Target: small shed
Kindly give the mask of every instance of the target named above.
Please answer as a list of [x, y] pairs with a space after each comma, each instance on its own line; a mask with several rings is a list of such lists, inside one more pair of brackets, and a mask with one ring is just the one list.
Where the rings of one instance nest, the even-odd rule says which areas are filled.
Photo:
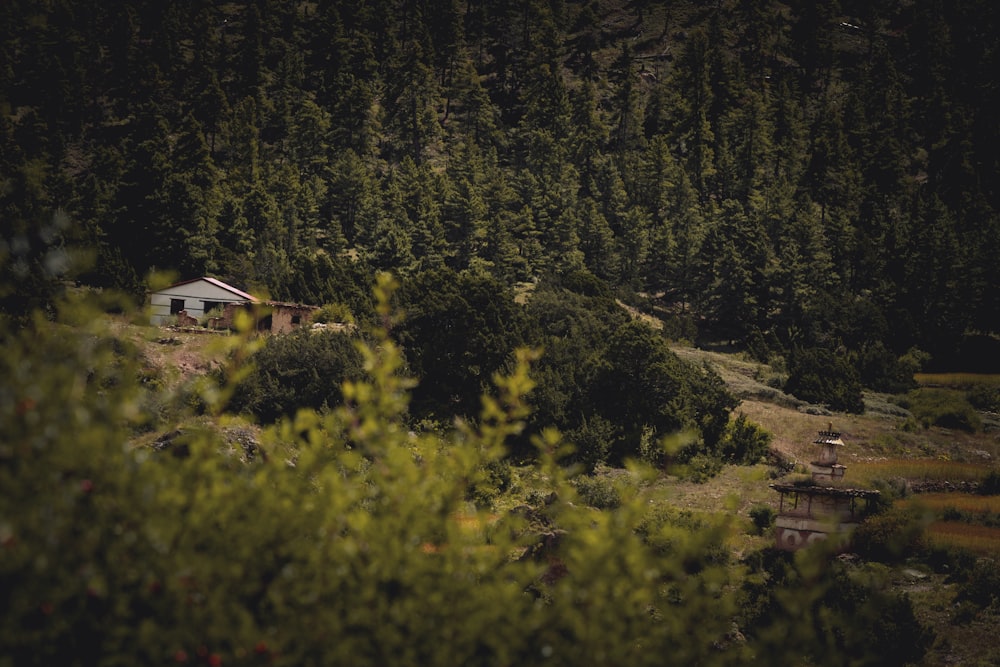
[[245, 304], [260, 303], [257, 298], [219, 280], [209, 277], [201, 277], [179, 282], [162, 289], [150, 293], [151, 323], [155, 325], [163, 325], [179, 319], [191, 318], [198, 320], [207, 314], [216, 311], [221, 314], [229, 304]]
[[272, 301], [258, 301], [249, 303], [234, 303], [226, 306], [219, 321], [211, 324], [217, 328], [231, 328], [237, 311], [242, 310], [249, 312], [255, 323], [256, 330], [261, 332], [280, 333], [287, 333], [309, 323], [319, 307], [310, 305]]

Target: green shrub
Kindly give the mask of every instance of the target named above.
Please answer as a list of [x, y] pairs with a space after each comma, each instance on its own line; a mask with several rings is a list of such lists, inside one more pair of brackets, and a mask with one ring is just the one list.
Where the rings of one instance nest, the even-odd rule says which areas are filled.
[[758, 534], [762, 535], [773, 526], [777, 513], [772, 507], [763, 504], [759, 504], [750, 508], [749, 515]]
[[977, 493], [981, 495], [1000, 495], [1000, 471], [996, 470], [991, 470], [983, 479], [979, 484], [977, 488]]
[[926, 543], [923, 532], [924, 524], [920, 517], [908, 511], [891, 509], [884, 512], [867, 517], [853, 533], [852, 540], [854, 551], [866, 559], [886, 563], [900, 562], [916, 551], [923, 549]]
[[684, 463], [675, 464], [669, 467], [670, 472], [680, 477], [700, 484], [706, 482], [721, 472], [724, 464], [720, 458], [711, 454], [698, 453], [688, 458]]
[[982, 421], [963, 393], [956, 390], [937, 388], [920, 388], [907, 393], [902, 403], [924, 427], [934, 426], [971, 432], [979, 432], [982, 428]]
[[790, 664], [838, 665], [846, 664], [902, 666], [919, 663], [934, 642], [934, 632], [918, 621], [909, 596], [893, 593], [888, 584], [888, 569], [878, 564], [852, 565], [838, 562], [819, 545], [820, 558], [809, 558], [806, 551], [793, 555], [772, 549], [765, 549], [747, 558], [748, 574], [741, 586], [739, 601], [741, 627], [753, 646], [759, 646], [757, 657], [767, 656], [766, 664], [786, 664], [772, 656], [784, 652], [800, 654]]
[[583, 418], [581, 424], [576, 428], [567, 431], [565, 435], [566, 440], [574, 445], [574, 451], [570, 460], [582, 464], [587, 471], [591, 472], [598, 466], [606, 463], [613, 444], [616, 438], [615, 426], [598, 414], [590, 418]]
[[720, 454], [726, 462], [735, 464], [752, 465], [759, 463], [767, 457], [771, 441], [773, 436], [757, 424], [748, 419], [745, 414], [740, 413], [738, 417], [729, 423], [720, 442], [719, 449]]
[[1000, 412], [1000, 387], [993, 386], [986, 384], [979, 384], [968, 390], [966, 397], [970, 404], [976, 409], [981, 411]]
[[940, 545], [930, 541], [922, 555], [922, 561], [932, 568], [935, 572], [948, 574], [951, 581], [963, 581], [968, 575], [977, 559], [973, 553], [966, 549], [949, 545]]
[[600, 475], [581, 475], [575, 479], [575, 486], [580, 498], [585, 504], [598, 509], [613, 509], [619, 507], [622, 502], [621, 494], [612, 478]]
[[963, 602], [967, 601], [981, 609], [989, 608], [1000, 609], [1000, 562], [993, 558], [979, 558], [968, 572], [964, 580], [960, 582], [957, 589], [956, 602]]
[[841, 354], [822, 348], [795, 349], [789, 359], [789, 375], [783, 390], [805, 401], [824, 404], [833, 410], [855, 413], [863, 413], [864, 409], [861, 380], [852, 360], [847, 354]]
[[325, 304], [316, 311], [311, 317], [311, 321], [315, 323], [328, 324], [350, 324], [356, 321], [348, 305], [339, 302]]
[[357, 339], [351, 335], [335, 331], [300, 329], [290, 334], [268, 336], [263, 347], [251, 358], [252, 366], [245, 379], [234, 390], [231, 406], [233, 410], [253, 415], [265, 423], [270, 423], [283, 416], [291, 416], [300, 408], [320, 409], [337, 407], [343, 400], [341, 388], [344, 381], [361, 377], [363, 373], [361, 356], [356, 347]]
[[493, 507], [499, 498], [511, 488], [513, 476], [510, 464], [507, 460], [498, 459], [487, 461], [477, 469], [470, 491], [469, 498], [480, 508], [488, 509]]

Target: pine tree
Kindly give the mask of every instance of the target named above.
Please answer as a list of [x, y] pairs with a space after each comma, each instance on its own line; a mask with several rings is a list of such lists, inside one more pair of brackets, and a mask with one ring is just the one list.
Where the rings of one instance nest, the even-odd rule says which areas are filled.
[[410, 234], [413, 255], [421, 265], [429, 268], [443, 266], [449, 253], [442, 217], [442, 200], [448, 185], [425, 164], [419, 165], [407, 156], [390, 176], [390, 186], [394, 192], [388, 196], [399, 202], [392, 206], [400, 206], [400, 223]]
[[693, 184], [703, 201], [708, 197], [711, 178], [715, 175], [715, 159], [714, 152], [715, 136], [711, 125], [710, 110], [714, 103], [712, 86], [709, 78], [710, 74], [709, 45], [706, 33], [697, 29], [692, 34], [681, 61], [675, 71], [673, 84], [679, 90], [682, 102], [674, 132]]
[[767, 235], [757, 221], [746, 213], [737, 201], [727, 200], [707, 220], [707, 230], [700, 255], [696, 281], [699, 287], [697, 294], [699, 310], [728, 333], [731, 340], [741, 340], [751, 332], [763, 329], [766, 325], [764, 318], [768, 310], [769, 277], [773, 253]]
[[640, 105], [639, 80], [634, 57], [626, 41], [611, 69], [616, 92], [615, 97], [614, 128], [612, 134], [612, 144], [619, 153], [640, 148], [643, 139], [642, 122], [643, 112]]
[[407, 156], [419, 163], [427, 158], [429, 150], [435, 146], [441, 135], [441, 130], [436, 107], [439, 94], [439, 86], [427, 61], [433, 55], [425, 53], [423, 43], [418, 38], [410, 38], [402, 47], [387, 83], [385, 104], [385, 130], [390, 133], [391, 140], [390, 144], [402, 153], [394, 157]]

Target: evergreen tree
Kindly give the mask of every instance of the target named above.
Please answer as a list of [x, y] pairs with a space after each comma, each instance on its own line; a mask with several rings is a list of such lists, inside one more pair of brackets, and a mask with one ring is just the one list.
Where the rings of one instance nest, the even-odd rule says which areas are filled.
[[426, 164], [419, 165], [409, 158], [404, 158], [398, 169], [394, 172], [390, 181], [391, 192], [388, 196], [396, 202], [393, 206], [399, 206], [400, 221], [404, 229], [409, 231], [414, 257], [427, 268], [443, 266], [449, 252], [442, 220], [442, 208], [440, 204], [446, 186]]
[[596, 88], [592, 82], [586, 81], [580, 89], [571, 93], [573, 136], [571, 140], [572, 150], [572, 158], [580, 173], [581, 185], [585, 188], [584, 192], [593, 197], [599, 196], [594, 180], [599, 163], [604, 159], [603, 150], [609, 139], [609, 131], [601, 112]]
[[714, 103], [712, 86], [710, 80], [710, 59], [708, 38], [702, 30], [696, 30], [691, 36], [681, 62], [675, 71], [673, 84], [680, 92], [682, 103], [673, 131], [693, 184], [703, 200], [708, 196], [710, 183], [715, 173], [715, 158], [713, 149], [715, 138], [711, 123], [710, 111]]
[[425, 159], [427, 153], [440, 138], [441, 132], [436, 106], [439, 94], [439, 88], [432, 69], [426, 62], [429, 56], [424, 53], [421, 42], [416, 38], [408, 40], [401, 50], [399, 61], [392, 69], [392, 75], [387, 81], [387, 94], [385, 102], [385, 130], [391, 134], [391, 145], [402, 151], [397, 157], [409, 157], [419, 163]]
[[415, 274], [403, 284], [399, 300], [407, 318], [396, 332], [408, 361], [421, 380], [413, 392], [412, 408], [415, 417], [446, 421], [454, 417], [475, 417], [479, 407], [474, 388], [489, 382], [493, 374], [507, 366], [516, 347], [523, 343], [523, 315], [514, 302], [510, 290], [489, 276], [469, 271], [455, 272], [449, 269], [436, 269]]
[[612, 135], [612, 145], [620, 152], [641, 148], [642, 134], [641, 120], [643, 115], [640, 103], [638, 74], [633, 55], [626, 41], [622, 47], [620, 54], [611, 68], [616, 91], [614, 122], [614, 129]]
[[[500, 112], [492, 101], [482, 81], [483, 77], [478, 71], [471, 57], [458, 58], [446, 100], [443, 123], [452, 138], [451, 142], [460, 152], [462, 143], [473, 143], [485, 149], [505, 146], [506, 138], [501, 129]], [[458, 117], [452, 119], [453, 114]]]
[[764, 328], [764, 317], [767, 312], [770, 275], [773, 259], [773, 250], [763, 229], [752, 217], [748, 216], [737, 202], [728, 199], [707, 221], [707, 229], [697, 270], [699, 309], [734, 340], [742, 340], [750, 333]]
[[182, 232], [186, 244], [178, 250], [178, 266], [186, 275], [201, 275], [218, 272], [218, 217], [221, 204], [220, 176], [211, 158], [208, 144], [202, 132], [200, 125], [190, 113], [186, 118], [171, 154], [171, 162], [176, 171], [168, 180], [169, 197], [176, 209], [173, 233]]

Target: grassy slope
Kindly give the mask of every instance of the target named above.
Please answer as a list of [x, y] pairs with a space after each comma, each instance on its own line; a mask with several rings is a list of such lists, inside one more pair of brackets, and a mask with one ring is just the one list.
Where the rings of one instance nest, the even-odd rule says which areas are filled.
[[[841, 432], [845, 443], [840, 460], [848, 466], [847, 478], [850, 482], [852, 464], [856, 471], [867, 462], [889, 459], [946, 459], [978, 463], [989, 468], [1000, 456], [1000, 438], [996, 429], [973, 435], [936, 428], [910, 434], [897, 429], [907, 414], [889, 403], [886, 396], [866, 395], [867, 411], [863, 416], [832, 413], [798, 400], [770, 386], [780, 380], [780, 371], [737, 354], [677, 345], [673, 349], [682, 358], [698, 364], [707, 361], [742, 400], [738, 409], [773, 434], [773, 447], [798, 463], [807, 463], [815, 451], [812, 442], [817, 432], [831, 424]], [[896, 590], [909, 594], [922, 621], [936, 629], [938, 640], [922, 665], [987, 664], [1000, 658], [1000, 648], [988, 641], [999, 618], [986, 612], [966, 619], [959, 618], [954, 604], [955, 586], [944, 576], [919, 565], [905, 565], [892, 570], [892, 585]], [[720, 510], [732, 520], [730, 543], [736, 557], [770, 545], [772, 536], [754, 534], [748, 511], [760, 503], [777, 508], [777, 496], [768, 486], [771, 470], [765, 465], [749, 467], [727, 467], [717, 476], [702, 484], [665, 476], [656, 483], [662, 503], [697, 513], [718, 514]], [[115, 324], [121, 335], [139, 345], [148, 366], [156, 370], [167, 388], [179, 388], [222, 361], [215, 336], [133, 326], [120, 321]], [[605, 474], [620, 475], [625, 471], [609, 471]], [[523, 480], [525, 487], [533, 485], [529, 479]]]
[[[799, 462], [807, 462], [815, 452], [812, 442], [817, 432], [832, 422], [845, 443], [840, 460], [848, 467], [845, 479], [851, 481], [852, 463], [857, 485], [865, 485], [863, 469], [865, 462], [901, 459], [934, 459], [972, 463], [986, 468], [995, 467], [1000, 456], [1000, 432], [988, 418], [985, 432], [974, 434], [935, 428], [909, 433], [899, 429], [907, 414], [889, 403], [886, 396], [867, 394], [865, 415], [832, 414], [799, 401], [767, 385], [767, 380], [779, 375], [770, 368], [737, 355], [678, 346], [673, 349], [681, 357], [694, 362], [708, 361], [743, 402], [736, 408], [774, 434], [773, 447]], [[910, 596], [919, 619], [938, 633], [935, 643], [923, 662], [922, 666], [1000, 664], [1000, 646], [994, 634], [999, 615], [987, 611], [969, 615], [955, 605], [956, 587], [945, 574], [935, 573], [920, 564], [904, 564], [891, 569], [892, 588]], [[666, 493], [684, 506], [709, 512], [715, 511], [721, 498], [735, 498], [734, 510], [744, 517], [751, 506], [763, 502], [777, 508], [776, 496], [767, 489], [767, 480], [751, 481], [752, 473], [731, 469], [702, 485], [672, 481], [665, 486]], [[762, 546], [768, 539], [734, 535], [734, 546], [750, 549]]]
[[[682, 358], [698, 364], [706, 361], [718, 371], [727, 385], [742, 401], [737, 410], [761, 425], [774, 435], [773, 447], [796, 461], [807, 462], [816, 451], [812, 443], [817, 431], [827, 428], [830, 423], [841, 433], [845, 446], [840, 454], [843, 463], [862, 462], [888, 458], [934, 458], [988, 464], [1000, 460], [1000, 431], [990, 428], [976, 435], [937, 427], [908, 433], [900, 428], [908, 414], [904, 409], [891, 403], [889, 395], [870, 393], [865, 394], [866, 412], [862, 415], [829, 412], [820, 406], [810, 405], [769, 386], [769, 380], [780, 379], [780, 373], [767, 365], [747, 360], [740, 354], [709, 351], [685, 346], [674, 346], [674, 351]], [[994, 423], [988, 416], [984, 420], [988, 427]]]

